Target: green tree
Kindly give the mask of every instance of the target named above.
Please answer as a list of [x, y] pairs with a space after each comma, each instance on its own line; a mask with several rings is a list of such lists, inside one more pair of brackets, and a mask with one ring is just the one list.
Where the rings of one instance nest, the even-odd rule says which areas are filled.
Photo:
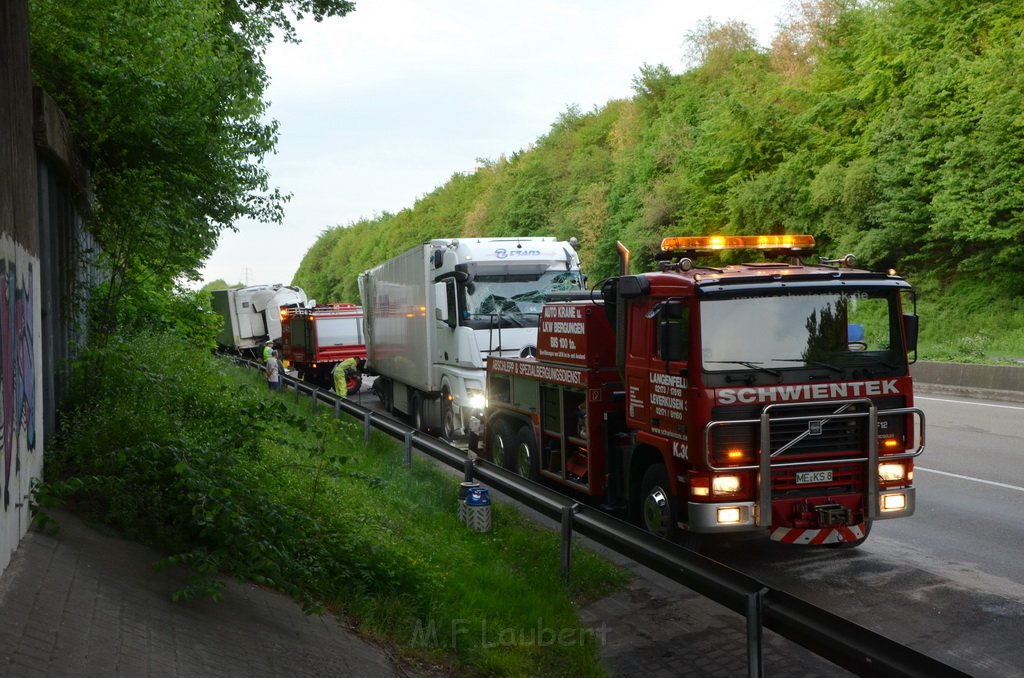
[[1024, 131], [1020, 111], [1024, 109], [1024, 4], [996, 0], [963, 3], [958, 0], [794, 0], [769, 51], [758, 47], [748, 27], [738, 22], [704, 22], [687, 35], [688, 71], [676, 74], [664, 65], [643, 65], [634, 81], [634, 97], [585, 114], [571, 104], [531, 148], [485, 164], [471, 177], [458, 176], [396, 215], [349, 228], [334, 244], [333, 262], [354, 262], [340, 274], [346, 277], [429, 238], [456, 235], [552, 235], [581, 237], [581, 256], [592, 282], [617, 272], [616, 240], [631, 248], [635, 268], [649, 268], [662, 236], [687, 234], [808, 232], [816, 237], [823, 255], [840, 256], [853, 252], [867, 268], [895, 267], [916, 277], [925, 295], [957, 287], [958, 280], [983, 269], [1011, 309], [1024, 286]]
[[123, 304], [134, 295], [170, 295], [179, 277], [198, 279], [197, 268], [213, 252], [219, 234], [243, 216], [263, 221], [279, 220], [287, 197], [270, 187], [262, 161], [277, 141], [277, 122], [265, 119], [267, 74], [261, 57], [275, 27], [294, 40], [292, 21], [308, 13], [318, 19], [347, 13], [353, 6], [340, 0], [85, 0], [69, 3], [60, 0], [30, 0], [32, 57], [35, 80], [53, 96], [64, 111], [91, 172], [97, 205], [90, 224], [110, 269], [95, 316], [100, 336], [112, 330], [127, 309], [147, 307], [145, 303]]

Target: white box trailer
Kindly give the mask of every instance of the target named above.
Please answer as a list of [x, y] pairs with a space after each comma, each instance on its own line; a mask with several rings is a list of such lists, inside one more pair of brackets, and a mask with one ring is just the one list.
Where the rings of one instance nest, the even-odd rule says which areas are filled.
[[226, 348], [241, 351], [257, 349], [267, 341], [279, 342], [281, 337], [281, 323], [280, 310], [282, 306], [295, 305], [303, 308], [310, 304], [305, 291], [298, 287], [274, 284], [270, 285], [258, 285], [241, 288], [212, 291], [214, 311], [224, 318], [224, 324], [217, 338], [218, 344]]
[[549, 237], [471, 238], [434, 239], [360, 274], [358, 282], [363, 305], [368, 371], [379, 376], [373, 387], [387, 409], [409, 415], [417, 429], [439, 433], [450, 440], [473, 431], [483, 410], [486, 359], [494, 357], [531, 355], [535, 351], [538, 324], [545, 293], [583, 289], [584, 282], [573, 243]]

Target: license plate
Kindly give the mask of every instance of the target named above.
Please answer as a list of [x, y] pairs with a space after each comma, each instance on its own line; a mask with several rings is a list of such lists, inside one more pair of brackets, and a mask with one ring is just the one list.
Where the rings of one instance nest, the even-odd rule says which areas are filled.
[[833, 470], [817, 470], [815, 471], [808, 471], [796, 472], [795, 480], [796, 484], [807, 484], [831, 482], [833, 479]]

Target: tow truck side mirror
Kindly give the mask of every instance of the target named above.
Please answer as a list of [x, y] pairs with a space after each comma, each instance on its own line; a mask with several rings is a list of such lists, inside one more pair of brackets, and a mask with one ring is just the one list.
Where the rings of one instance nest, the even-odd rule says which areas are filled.
[[915, 314], [903, 314], [904, 331], [906, 339], [908, 353], [912, 351], [916, 353], [918, 336], [919, 316]]
[[686, 340], [685, 332], [686, 325], [683, 321], [683, 314], [685, 307], [681, 302], [674, 300], [662, 302], [659, 312], [660, 317], [658, 327], [658, 352], [660, 357], [667, 361], [680, 361], [686, 358], [685, 344]]

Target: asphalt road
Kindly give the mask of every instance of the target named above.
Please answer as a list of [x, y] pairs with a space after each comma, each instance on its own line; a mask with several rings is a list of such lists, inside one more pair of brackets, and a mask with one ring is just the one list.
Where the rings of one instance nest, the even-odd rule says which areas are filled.
[[913, 517], [875, 523], [871, 536], [861, 548], [845, 551], [793, 548], [757, 542], [722, 547], [714, 557], [759, 579], [978, 677], [1024, 677], [1024, 436], [1024, 405], [920, 394], [916, 403], [927, 417], [926, 450], [916, 463], [917, 509]]

